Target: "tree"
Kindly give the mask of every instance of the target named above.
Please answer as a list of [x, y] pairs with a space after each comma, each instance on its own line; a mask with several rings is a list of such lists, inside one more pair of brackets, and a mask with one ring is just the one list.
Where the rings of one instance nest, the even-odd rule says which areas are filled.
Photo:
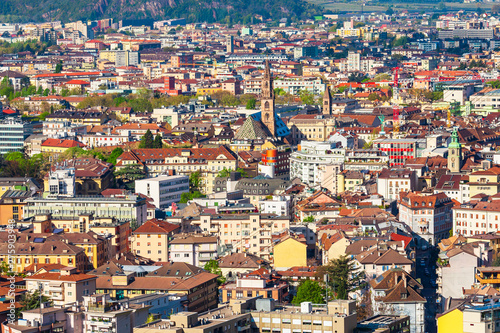
[[113, 150], [106, 160], [106, 162], [110, 163], [114, 165], [116, 165], [118, 157], [123, 153], [123, 149], [119, 147]]
[[256, 99], [254, 98], [252, 98], [248, 100], [246, 104], [246, 109], [250, 110], [254, 110], [256, 106]]
[[136, 164], [131, 164], [123, 168], [117, 169], [119, 170], [114, 171], [114, 175], [115, 179], [125, 187], [131, 190], [135, 189], [135, 180], [146, 178], [146, 173], [140, 165]]
[[205, 264], [204, 269], [210, 273], [219, 275], [219, 277], [217, 280], [218, 284], [220, 285], [226, 282], [226, 278], [222, 275], [222, 272], [220, 268], [219, 269], [219, 264], [217, 260], [212, 259]]
[[190, 189], [192, 191], [198, 190], [201, 183], [201, 172], [199, 171], [194, 171], [196, 172], [192, 172], [189, 177]]
[[198, 191], [194, 191], [192, 192], [185, 192], [181, 194], [180, 204], [181, 203], [187, 203], [192, 200], [196, 198], [201, 198], [205, 196], [200, 192]]
[[307, 105], [313, 105], [315, 101], [315, 98], [313, 93], [307, 90], [300, 90], [298, 94], [302, 102]]
[[156, 148], [158, 149], [163, 147], [163, 143], [162, 138], [159, 133], [155, 137], [154, 142], [153, 140], [152, 148]]
[[62, 61], [59, 61], [56, 65], [55, 69], [55, 73], [61, 73], [61, 72], [63, 68], [63, 66]]
[[36, 290], [32, 293], [25, 293], [22, 297], [20, 302], [21, 306], [20, 311], [25, 311], [40, 308], [41, 304], [40, 303], [40, 299], [42, 303], [49, 302], [50, 300], [47, 296], [43, 295], [40, 297], [40, 290]]
[[225, 166], [218, 174], [217, 177], [221, 178], [225, 178], [230, 176], [230, 174], [231, 170], [226, 168]]
[[148, 129], [144, 136], [141, 137], [141, 142], [140, 140], [139, 148], [153, 148], [154, 139], [153, 135], [149, 129]]
[[309, 216], [303, 219], [303, 222], [307, 223], [311, 223], [315, 221], [314, 216], [310, 215]]
[[296, 305], [300, 305], [300, 303], [305, 302], [311, 302], [315, 304], [325, 304], [325, 289], [321, 287], [317, 281], [310, 280], [306, 280], [299, 285], [296, 296], [292, 299], [292, 304]]
[[321, 266], [318, 270], [318, 275], [323, 276], [328, 275], [328, 285], [332, 288], [334, 295], [337, 299], [348, 299], [349, 293], [364, 288], [364, 272], [355, 267], [354, 261], [347, 255], [343, 255], [338, 258], [331, 260], [327, 265]]

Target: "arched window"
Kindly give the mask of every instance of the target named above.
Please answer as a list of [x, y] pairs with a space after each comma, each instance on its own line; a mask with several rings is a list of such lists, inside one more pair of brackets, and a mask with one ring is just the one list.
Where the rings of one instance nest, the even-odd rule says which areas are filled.
[[266, 101], [264, 105], [265, 110], [268, 110], [270, 106], [269, 101]]

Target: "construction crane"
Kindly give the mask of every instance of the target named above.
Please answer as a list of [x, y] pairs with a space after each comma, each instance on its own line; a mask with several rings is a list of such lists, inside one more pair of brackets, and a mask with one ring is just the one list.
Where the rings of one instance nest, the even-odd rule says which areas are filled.
[[451, 127], [451, 110], [450, 105], [446, 105], [448, 106], [438, 107], [433, 110], [436, 111], [446, 111], [447, 115], [447, 118], [446, 127], [449, 128]]
[[396, 68], [393, 68], [394, 73], [393, 88], [393, 99], [398, 100], [399, 100], [399, 67], [394, 67]]
[[398, 105], [394, 105], [393, 108], [393, 133], [399, 133], [400, 126], [399, 122], [400, 112], [400, 106]]

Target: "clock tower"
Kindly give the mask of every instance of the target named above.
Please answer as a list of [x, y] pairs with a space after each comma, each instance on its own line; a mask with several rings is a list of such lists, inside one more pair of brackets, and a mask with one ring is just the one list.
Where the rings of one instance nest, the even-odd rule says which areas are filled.
[[274, 97], [273, 82], [271, 74], [268, 60], [266, 60], [265, 67], [265, 72], [262, 81], [261, 92], [262, 90], [261, 99], [261, 121], [267, 128], [274, 138], [276, 135], [276, 130], [275, 105]]
[[451, 141], [449, 145], [448, 146], [448, 168], [451, 173], [459, 173], [461, 168], [462, 161], [461, 150], [461, 145], [459, 141], [457, 129], [454, 129], [451, 136]]

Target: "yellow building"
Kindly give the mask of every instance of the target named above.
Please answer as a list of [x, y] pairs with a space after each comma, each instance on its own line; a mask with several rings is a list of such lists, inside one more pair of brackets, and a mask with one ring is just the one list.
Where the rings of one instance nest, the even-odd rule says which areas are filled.
[[197, 95], [211, 95], [217, 92], [221, 92], [223, 90], [222, 87], [210, 87], [208, 88], [198, 88], [197, 91]]
[[32, 264], [59, 264], [67, 266], [76, 267], [79, 271], [84, 272], [89, 268], [88, 260], [83, 249], [74, 245], [68, 245], [65, 241], [33, 242], [29, 243], [17, 241], [14, 245], [14, 249], [10, 248], [8, 242], [0, 243], [0, 262], [12, 260], [13, 264], [13, 271], [20, 273], [28, 266]]
[[285, 270], [297, 266], [307, 266], [307, 246], [305, 240], [306, 239], [300, 240], [292, 236], [287, 236], [281, 240], [281, 241], [274, 245], [273, 253], [274, 259], [274, 268], [277, 270]]
[[495, 195], [500, 192], [500, 167], [493, 167], [487, 170], [474, 172], [469, 175], [469, 180], [470, 198], [478, 194], [482, 193], [488, 195]]
[[438, 333], [464, 333], [463, 326], [463, 313], [460, 309], [455, 309], [451, 311], [443, 314], [437, 318]]
[[158, 262], [169, 262], [169, 240], [175, 231], [179, 230], [179, 226], [171, 223], [154, 219], [146, 222], [134, 231], [131, 238], [131, 249], [133, 253]]

